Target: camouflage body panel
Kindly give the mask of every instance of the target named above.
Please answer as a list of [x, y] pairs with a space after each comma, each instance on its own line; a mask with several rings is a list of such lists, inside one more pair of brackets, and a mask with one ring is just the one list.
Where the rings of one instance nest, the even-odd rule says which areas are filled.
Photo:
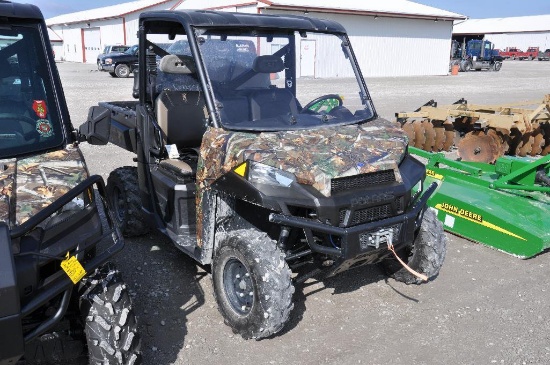
[[395, 172], [396, 182], [403, 182], [398, 166], [404, 156], [409, 141], [397, 123], [378, 118], [374, 121], [357, 125], [329, 126], [321, 129], [257, 133], [228, 131], [223, 129], [209, 128], [203, 138], [197, 172], [197, 229], [199, 246], [201, 242], [202, 200], [203, 193], [213, 182], [246, 160], [253, 160], [294, 174], [299, 183], [313, 186], [326, 197], [330, 196], [331, 180], [335, 178], [391, 169]]
[[7, 222], [11, 227], [23, 223], [38, 212], [66, 193], [88, 177], [87, 171], [83, 156], [78, 148], [69, 146], [65, 149], [22, 159], [12, 159], [0, 162], [0, 167], [4, 165], [4, 169], [0, 172], [0, 221]]

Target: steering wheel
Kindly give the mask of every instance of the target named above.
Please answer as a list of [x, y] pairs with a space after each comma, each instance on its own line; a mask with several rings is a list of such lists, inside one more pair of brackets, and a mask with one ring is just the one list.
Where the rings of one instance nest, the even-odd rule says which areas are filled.
[[336, 94], [326, 94], [328, 95], [321, 96], [311, 101], [305, 105], [301, 111], [302, 113], [311, 111], [317, 113], [321, 111], [328, 113], [334, 108], [343, 105], [343, 100], [341, 96]]
[[30, 125], [32, 130], [26, 133], [22, 133], [13, 129], [10, 130], [10, 133], [16, 134], [18, 138], [20, 138], [24, 141], [31, 141], [32, 137], [32, 143], [35, 143], [39, 141], [40, 136], [36, 129], [36, 121], [33, 119], [24, 115], [13, 113], [0, 113], [0, 126], [6, 121], [11, 121], [22, 122]]

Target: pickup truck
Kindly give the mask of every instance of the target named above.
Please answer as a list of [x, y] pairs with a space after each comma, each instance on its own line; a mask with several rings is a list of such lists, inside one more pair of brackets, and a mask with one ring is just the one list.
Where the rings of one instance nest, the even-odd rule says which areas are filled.
[[529, 47], [526, 52], [522, 52], [517, 55], [519, 56], [517, 56], [519, 60], [525, 60], [525, 59], [529, 60], [533, 60], [537, 58], [539, 53], [539, 47]]
[[138, 45], [134, 45], [122, 53], [112, 54], [102, 58], [98, 60], [98, 70], [103, 71], [109, 72], [112, 77], [127, 78], [134, 71], [137, 66], [138, 62]]
[[106, 45], [104, 48], [102, 53], [97, 56], [97, 60], [98, 70], [102, 71], [101, 70], [102, 59], [112, 56], [114, 54], [118, 54], [123, 53], [131, 47], [127, 45], [123, 45], [117, 44], [119, 45]]
[[550, 49], [546, 49], [544, 52], [540, 52], [538, 55], [538, 60], [541, 61], [550, 61]]
[[510, 58], [514, 60], [517, 58], [518, 58], [519, 54], [523, 53], [524, 52], [515, 47], [505, 47], [507, 48], [503, 51], [500, 51], [499, 55], [505, 59], [510, 59]]

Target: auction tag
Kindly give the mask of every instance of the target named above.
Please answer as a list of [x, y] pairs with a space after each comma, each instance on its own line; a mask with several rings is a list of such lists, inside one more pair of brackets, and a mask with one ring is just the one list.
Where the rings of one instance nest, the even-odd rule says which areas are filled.
[[61, 263], [61, 267], [69, 277], [74, 284], [76, 284], [86, 275], [86, 271], [80, 263], [75, 256], [69, 257], [69, 255], [67, 252], [67, 256]]

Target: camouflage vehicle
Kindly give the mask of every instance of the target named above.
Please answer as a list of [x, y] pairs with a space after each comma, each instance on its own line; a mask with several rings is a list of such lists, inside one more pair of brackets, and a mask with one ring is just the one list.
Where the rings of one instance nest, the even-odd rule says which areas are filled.
[[100, 176], [90, 176], [77, 142], [80, 137], [71, 124], [42, 14], [38, 7], [1, 1], [0, 7], [0, 299], [0, 365], [24, 362], [31, 364], [74, 364], [84, 362], [118, 364], [140, 363], [139, 338], [136, 332], [136, 322], [128, 291], [118, 272], [108, 260], [123, 247], [124, 241], [106, 204], [104, 183]]
[[[91, 108], [87, 123], [80, 129], [91, 144], [112, 143], [137, 154], [137, 165], [118, 168], [108, 177], [107, 192], [124, 235], [141, 235], [152, 227], [167, 235], [175, 245], [200, 263], [211, 266], [215, 298], [226, 323], [245, 338], [262, 338], [278, 332], [289, 318], [295, 284], [315, 275], [330, 276], [364, 264], [382, 263], [395, 278], [411, 284], [420, 280], [396, 264], [391, 248], [412, 268], [433, 279], [438, 273], [445, 255], [445, 235], [432, 210], [426, 210], [426, 200], [434, 192], [435, 184], [421, 194], [426, 168], [407, 153], [408, 139], [396, 123], [378, 118], [344, 28], [335, 22], [292, 16], [272, 16], [204, 11], [141, 13], [139, 27], [140, 61], [133, 94], [139, 101], [105, 102]], [[307, 66], [306, 54], [321, 55], [312, 68]], [[156, 42], [173, 42], [165, 52]], [[331, 65], [320, 62], [330, 54]], [[334, 90], [323, 90], [329, 83]]]

